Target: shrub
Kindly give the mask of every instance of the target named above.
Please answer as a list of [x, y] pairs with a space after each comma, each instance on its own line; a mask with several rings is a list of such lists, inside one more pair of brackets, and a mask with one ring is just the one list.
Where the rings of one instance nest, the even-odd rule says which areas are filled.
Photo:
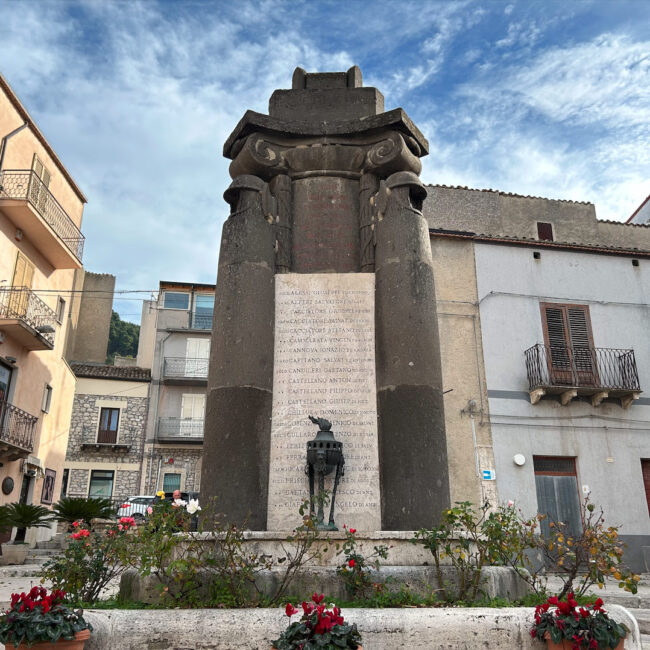
[[338, 567], [337, 572], [344, 581], [346, 588], [354, 599], [367, 599], [373, 592], [377, 594], [384, 586], [373, 583], [371, 570], [380, 571], [380, 559], [386, 560], [389, 548], [385, 545], [374, 546], [371, 555], [363, 555], [357, 547], [356, 529], [344, 526], [346, 538], [337, 554], [343, 554], [345, 559], [344, 563]]
[[129, 531], [135, 527], [134, 518], [124, 517], [101, 533], [92, 532], [80, 521], [74, 523], [70, 541], [63, 554], [45, 563], [42, 570], [42, 579], [51, 581], [54, 587], [67, 593], [67, 597], [73, 604], [90, 603], [95, 602], [109, 582], [122, 574], [129, 562], [129, 558], [135, 550], [131, 542]]
[[53, 518], [51, 511], [42, 506], [33, 504], [25, 504], [16, 502], [5, 506], [6, 523], [10, 526], [18, 528], [15, 539], [15, 543], [24, 543], [27, 528], [46, 528], [50, 526]]
[[73, 522], [78, 521], [83, 521], [92, 527], [92, 525], [95, 519], [110, 519], [115, 517], [115, 509], [110, 499], [106, 498], [61, 497], [58, 503], [54, 504], [52, 510], [55, 514], [55, 518], [59, 521], [68, 522], [68, 531], [71, 531]]

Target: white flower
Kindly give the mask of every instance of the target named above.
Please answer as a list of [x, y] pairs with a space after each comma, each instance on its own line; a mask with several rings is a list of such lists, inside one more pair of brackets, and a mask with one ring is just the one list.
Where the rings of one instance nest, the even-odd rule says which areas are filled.
[[198, 499], [190, 499], [186, 509], [189, 514], [193, 514], [202, 509], [199, 505]]
[[174, 500], [174, 505], [178, 507], [182, 507], [187, 505], [187, 502], [181, 499], [178, 499]]

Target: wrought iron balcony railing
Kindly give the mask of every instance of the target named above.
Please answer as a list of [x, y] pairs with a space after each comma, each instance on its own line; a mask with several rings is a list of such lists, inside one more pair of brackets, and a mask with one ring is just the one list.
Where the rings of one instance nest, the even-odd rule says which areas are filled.
[[34, 171], [28, 170], [5, 170], [0, 173], [0, 199], [4, 198], [22, 200], [27, 200], [78, 260], [82, 260], [85, 239], [79, 229]]
[[53, 347], [55, 334], [58, 323], [56, 313], [32, 291], [25, 287], [0, 288], [0, 320], [17, 320], [27, 325], [48, 343], [49, 347]]
[[33, 450], [35, 430], [38, 418], [5, 401], [0, 401], [0, 443], [4, 443], [21, 449], [31, 453]]
[[634, 352], [632, 349], [619, 349], [570, 346], [550, 346], [538, 344], [525, 351], [526, 365], [530, 391], [540, 391], [540, 395], [550, 392], [565, 392], [567, 402], [578, 394], [601, 394], [598, 403], [606, 396], [638, 395], [641, 391]]
[[203, 314], [191, 313], [191, 329], [208, 330], [212, 330], [212, 323], [213, 317], [212, 313], [208, 314]]
[[204, 430], [204, 419], [191, 418], [159, 417], [158, 426], [158, 439], [186, 439], [203, 440]]
[[99, 432], [96, 426], [84, 425], [82, 429], [82, 435], [81, 444], [82, 448], [106, 448], [123, 449], [128, 450], [132, 446], [135, 436], [135, 432], [134, 428], [130, 427], [126, 429], [122, 429], [118, 432]]
[[194, 379], [203, 380], [207, 379], [208, 373], [209, 360], [205, 358], [166, 357], [165, 357], [163, 367], [163, 377], [171, 379]]

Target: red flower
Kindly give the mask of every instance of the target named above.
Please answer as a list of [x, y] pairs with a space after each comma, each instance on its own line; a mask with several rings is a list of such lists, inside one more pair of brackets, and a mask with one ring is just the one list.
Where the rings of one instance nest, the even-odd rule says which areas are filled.
[[591, 615], [590, 614], [588, 610], [582, 607], [579, 610], [580, 616], [583, 618], [587, 618]]
[[127, 503], [125, 503], [120, 506], [121, 509], [126, 509], [131, 507], [131, 504]]
[[535, 630], [534, 628], [530, 630], [530, 634], [532, 638], [536, 638], [537, 634], [536, 628]]
[[350, 559], [348, 562], [348, 566], [351, 568], [354, 568], [355, 566], [355, 561], [354, 559]]
[[350, 528], [349, 531], [351, 534], [355, 534], [356, 533], [356, 529], [354, 528]]
[[601, 609], [603, 604], [603, 600], [600, 598], [598, 598], [593, 605], [593, 609], [595, 610], [599, 610]]
[[294, 615], [300, 611], [295, 607], [294, 607], [292, 603], [287, 603], [285, 609], [285, 614], [289, 617], [293, 616]]
[[303, 611], [305, 615], [310, 615], [314, 609], [314, 604], [303, 601], [302, 605]]
[[314, 593], [312, 597], [312, 601], [318, 605], [324, 600], [324, 595], [322, 594], [318, 595], [317, 593]]

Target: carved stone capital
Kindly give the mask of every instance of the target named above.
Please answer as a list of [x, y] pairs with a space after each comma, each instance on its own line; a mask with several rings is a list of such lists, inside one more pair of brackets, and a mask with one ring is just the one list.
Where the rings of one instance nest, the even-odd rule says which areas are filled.
[[384, 139], [370, 146], [366, 153], [366, 158], [364, 170], [385, 177], [396, 172], [405, 171], [412, 172], [417, 175], [421, 172], [421, 162], [418, 156], [412, 150], [402, 134], [394, 131], [387, 133]]
[[286, 173], [286, 163], [284, 159], [284, 153], [286, 148], [265, 138], [261, 134], [255, 133], [248, 136], [230, 166], [230, 173], [233, 178], [243, 174], [254, 174], [269, 180], [272, 176], [282, 173]]
[[235, 178], [224, 194], [224, 198], [229, 204], [231, 208], [230, 218], [243, 211], [258, 210], [262, 215], [262, 194], [268, 185], [261, 179], [252, 175], [242, 175]]

